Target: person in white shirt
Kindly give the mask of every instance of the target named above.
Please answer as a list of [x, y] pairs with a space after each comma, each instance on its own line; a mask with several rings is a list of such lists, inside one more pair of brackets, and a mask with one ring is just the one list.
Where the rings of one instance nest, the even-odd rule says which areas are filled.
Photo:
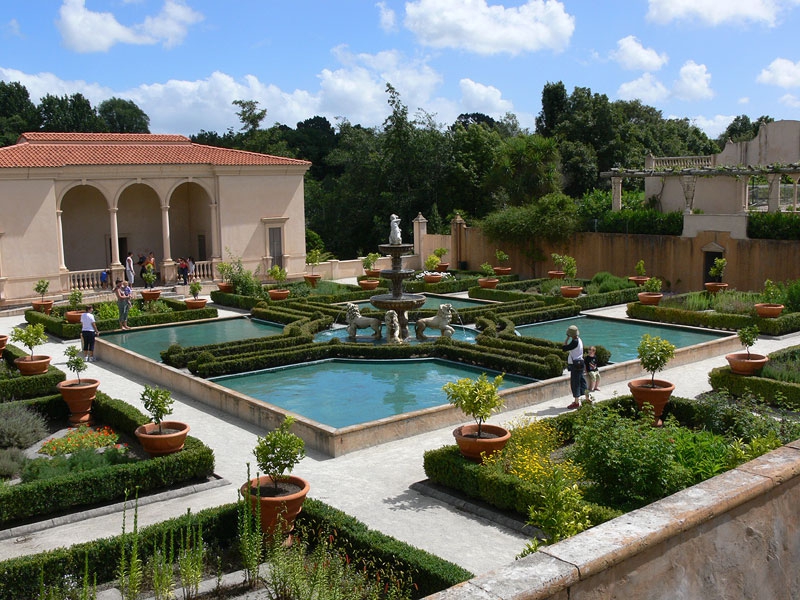
[[[584, 375], [585, 368], [583, 343], [579, 336], [579, 331], [576, 325], [570, 325], [567, 330], [565, 342], [561, 349], [568, 352], [567, 367], [570, 373], [570, 385], [573, 398], [573, 402], [566, 408], [571, 409], [578, 409], [581, 405], [581, 396], [587, 393], [587, 385]], [[587, 394], [585, 401], [586, 404], [592, 404]]]
[[85, 312], [81, 316], [81, 324], [82, 326], [81, 335], [83, 343], [84, 358], [89, 362], [96, 362], [93, 355], [96, 336], [100, 335], [93, 312], [93, 305], [88, 305]]

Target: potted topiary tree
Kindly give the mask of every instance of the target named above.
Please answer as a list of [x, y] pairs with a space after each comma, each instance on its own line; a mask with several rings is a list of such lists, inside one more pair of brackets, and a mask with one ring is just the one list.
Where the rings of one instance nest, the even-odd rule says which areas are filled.
[[192, 281], [189, 285], [189, 289], [192, 299], [185, 299], [184, 301], [188, 309], [200, 309], [204, 308], [207, 302], [207, 298], [200, 299], [199, 295], [202, 290], [202, 284], [198, 281]]
[[70, 409], [69, 422], [74, 425], [87, 423], [91, 421], [90, 412], [100, 382], [96, 379], [80, 378], [80, 373], [87, 369], [87, 365], [78, 346], [69, 346], [64, 352], [67, 357], [66, 367], [76, 374], [76, 379], [61, 381], [56, 386], [63, 399]]
[[657, 336], [652, 336], [648, 334], [644, 334], [637, 349], [639, 360], [643, 369], [651, 374], [650, 379], [637, 379], [629, 382], [628, 386], [635, 401], [641, 410], [645, 402], [653, 407], [657, 427], [662, 424], [661, 415], [675, 387], [672, 383], [662, 380], [655, 380], [655, 373], [662, 371], [674, 355], [675, 347], [672, 343]]
[[68, 323], [80, 323], [81, 315], [86, 311], [77, 309], [82, 302], [83, 298], [82, 290], [77, 289], [73, 289], [68, 296], [68, 301], [67, 310], [65, 313], [65, 318]]
[[704, 284], [705, 289], [710, 293], [715, 293], [728, 287], [728, 283], [722, 283], [722, 279], [727, 265], [727, 259], [719, 257], [715, 258], [714, 262], [708, 273], [713, 280]]
[[765, 318], [775, 318], [781, 315], [784, 308], [783, 299], [784, 301], [784, 294], [780, 287], [774, 283], [769, 279], [765, 279], [764, 286], [760, 298], [762, 302], [754, 304], [754, 308], [758, 317]]
[[726, 355], [725, 357], [729, 364], [732, 373], [743, 375], [752, 375], [760, 371], [769, 360], [767, 356], [750, 352], [749, 348], [753, 346], [759, 337], [759, 330], [757, 325], [751, 325], [740, 329], [736, 332], [741, 343], [746, 348], [746, 353], [734, 353]]
[[575, 258], [567, 255], [561, 255], [553, 253], [552, 257], [559, 269], [565, 284], [559, 287], [562, 297], [569, 298], [579, 297], [583, 289], [582, 286], [578, 285], [576, 280], [577, 274], [577, 266]]
[[424, 276], [423, 276], [425, 283], [436, 283], [440, 282], [442, 278], [442, 274], [436, 270], [440, 263], [440, 259], [435, 254], [431, 254], [426, 259], [424, 264], [425, 270]]
[[440, 247], [433, 250], [433, 254], [440, 260], [435, 269], [440, 272], [446, 272], [449, 267], [449, 263], [443, 261], [444, 256], [450, 251], [446, 248]]
[[32, 303], [33, 309], [37, 311], [42, 312], [49, 315], [52, 309], [55, 300], [45, 300], [44, 297], [49, 289], [49, 280], [41, 279], [37, 281], [34, 287], [35, 293], [39, 294], [42, 300], [34, 301]]
[[493, 381], [489, 381], [486, 373], [482, 373], [478, 379], [463, 378], [443, 385], [443, 389], [450, 403], [475, 420], [476, 425], [464, 425], [455, 429], [453, 433], [462, 455], [475, 462], [482, 462], [483, 458], [503, 448], [510, 437], [510, 432], [501, 426], [484, 424], [492, 413], [502, 408], [504, 402], [498, 391], [503, 379], [502, 375], [496, 376]]
[[368, 277], [375, 278], [380, 277], [380, 269], [376, 269], [375, 266], [377, 262], [382, 256], [378, 253], [370, 253], [361, 259], [362, 263], [365, 273]]
[[633, 282], [640, 286], [641, 286], [649, 279], [646, 275], [645, 264], [643, 259], [641, 259], [635, 264], [635, 269], [636, 275], [628, 277], [628, 280]]
[[659, 278], [646, 278], [646, 280], [642, 286], [642, 292], [638, 293], [638, 298], [640, 303], [648, 305], [658, 305], [663, 295], [661, 292], [662, 282]]
[[190, 428], [186, 423], [175, 421], [163, 421], [164, 417], [171, 414], [174, 401], [169, 390], [145, 385], [140, 397], [146, 411], [150, 413], [153, 422], [136, 427], [135, 434], [145, 452], [154, 457], [170, 454], [182, 450]]
[[551, 279], [562, 279], [565, 277], [565, 273], [563, 269], [563, 265], [567, 262], [566, 260], [566, 256], [555, 253], [551, 253], [551, 257], [555, 265], [555, 270], [548, 270], [548, 277]]
[[311, 275], [304, 275], [304, 279], [312, 288], [316, 288], [318, 282], [321, 278], [321, 275], [314, 273], [314, 270], [320, 263], [328, 261], [333, 255], [329, 252], [325, 252], [316, 248], [309, 251], [306, 256], [306, 264], [311, 267]]
[[275, 264], [267, 271], [268, 277], [276, 281], [277, 288], [269, 289], [268, 293], [271, 300], [285, 300], [289, 295], [289, 290], [285, 288], [281, 287], [287, 279], [287, 273], [285, 269], [279, 265]]
[[496, 249], [495, 255], [498, 265], [494, 266], [493, 270], [496, 275], [501, 276], [510, 275], [512, 268], [509, 266], [502, 266], [510, 260], [510, 256], [500, 249]]
[[262, 532], [269, 534], [279, 531], [283, 534], [289, 533], [307, 495], [310, 487], [307, 480], [289, 474], [305, 455], [304, 441], [289, 430], [296, 419], [287, 415], [279, 427], [259, 438], [253, 452], [261, 474], [245, 483], [240, 489], [243, 498], [248, 499], [254, 515], [259, 507]]
[[490, 263], [485, 262], [480, 265], [480, 271], [483, 276], [478, 279], [479, 287], [491, 289], [496, 288], [499, 281], [494, 272], [494, 269]]
[[19, 343], [28, 348], [30, 355], [25, 357], [21, 357], [14, 360], [15, 365], [22, 375], [33, 375], [47, 373], [49, 366], [52, 357], [44, 355], [34, 355], [34, 348], [46, 342], [47, 337], [43, 323], [29, 324], [24, 328], [13, 328], [10, 341]]
[[233, 264], [224, 261], [217, 263], [216, 267], [221, 281], [217, 282], [218, 289], [222, 292], [227, 293], [233, 293], [234, 289], [231, 280], [233, 273]]
[[161, 291], [154, 289], [153, 286], [157, 279], [157, 275], [152, 265], [148, 264], [143, 272], [142, 277], [146, 284], [145, 288], [141, 290], [140, 294], [143, 300], [148, 301], [156, 300], [160, 297]]

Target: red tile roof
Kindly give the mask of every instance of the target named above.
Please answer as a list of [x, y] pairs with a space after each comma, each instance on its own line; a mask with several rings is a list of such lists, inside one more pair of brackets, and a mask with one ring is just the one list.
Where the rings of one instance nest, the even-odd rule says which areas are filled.
[[90, 165], [147, 165], [162, 164], [177, 165], [200, 164], [223, 166], [259, 166], [263, 165], [310, 166], [308, 161], [196, 144], [192, 143], [189, 138], [180, 135], [152, 134], [72, 133], [30, 132], [22, 134], [15, 145], [0, 148], [0, 168], [39, 168]]

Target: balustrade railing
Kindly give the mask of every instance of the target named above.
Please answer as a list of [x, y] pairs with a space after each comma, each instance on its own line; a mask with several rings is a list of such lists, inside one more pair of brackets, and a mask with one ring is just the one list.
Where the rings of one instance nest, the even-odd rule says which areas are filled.
[[[101, 275], [104, 269], [91, 269], [93, 270], [74, 271], [70, 271], [69, 275], [70, 287], [71, 290], [90, 290], [103, 289], [103, 283], [101, 279]], [[109, 282], [107, 280], [106, 287], [109, 287]]]

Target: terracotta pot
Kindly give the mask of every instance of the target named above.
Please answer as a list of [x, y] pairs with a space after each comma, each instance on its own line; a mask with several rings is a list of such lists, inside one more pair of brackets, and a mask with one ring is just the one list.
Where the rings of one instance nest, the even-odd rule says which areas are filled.
[[726, 355], [725, 357], [729, 364], [732, 373], [748, 376], [758, 373], [769, 360], [767, 356], [753, 353], [748, 354], [746, 352], [742, 353], [735, 353]]
[[652, 383], [657, 387], [650, 387], [651, 383], [651, 378], [631, 380], [628, 384], [629, 389], [640, 410], [645, 402], [649, 403], [653, 407], [656, 425], [661, 425], [661, 415], [675, 388], [674, 384], [663, 380], [654, 380]]
[[304, 275], [304, 279], [306, 283], [310, 285], [310, 287], [315, 288], [317, 287], [317, 284], [321, 278], [321, 275], [317, 274], [313, 274], [309, 275]]
[[357, 282], [361, 288], [365, 290], [373, 290], [377, 288], [380, 282], [378, 279], [362, 279]]
[[449, 268], [449, 263], [440, 262], [437, 266], [435, 270], [438, 272], [446, 272]]
[[144, 451], [152, 457], [167, 455], [182, 450], [190, 428], [187, 424], [175, 421], [162, 421], [161, 426], [164, 433], [158, 434], [158, 425], [151, 423], [139, 426], [134, 432], [140, 443]]
[[479, 278], [478, 281], [480, 287], [483, 288], [492, 289], [496, 288], [497, 284], [499, 283], [499, 279], [495, 278]]
[[495, 266], [494, 268], [493, 266], [494, 273], [499, 276], [503, 276], [510, 275], [513, 268], [509, 267], [503, 267]]
[[262, 531], [267, 534], [273, 534], [280, 523], [283, 534], [288, 534], [292, 529], [296, 516], [301, 512], [303, 503], [310, 489], [309, 482], [302, 478], [289, 475], [286, 482], [297, 488], [298, 491], [279, 496], [264, 496], [265, 491], [258, 492], [259, 488], [272, 487], [274, 481], [268, 476], [262, 476], [252, 479], [241, 487], [240, 491], [243, 497], [249, 500], [252, 512], [256, 513], [256, 508], [260, 503], [260, 518]]
[[766, 318], [775, 318], [781, 315], [784, 308], [784, 304], [764, 303], [756, 303], [754, 306], [759, 317]]
[[33, 301], [32, 304], [33, 309], [39, 312], [42, 312], [49, 315], [51, 311], [54, 304], [54, 300], [46, 300], [42, 301]]
[[89, 423], [91, 419], [90, 412], [99, 385], [99, 381], [95, 379], [81, 379], [80, 382], [76, 379], [61, 381], [56, 385], [57, 389], [68, 406], [70, 411], [69, 423], [76, 424]]
[[638, 299], [641, 304], [650, 305], [658, 305], [663, 295], [662, 293], [646, 292], [638, 293]]
[[727, 288], [729, 284], [725, 283], [713, 282], [708, 282], [704, 284], [706, 291], [712, 294], [716, 294], [718, 292]]
[[563, 271], [557, 270], [550, 270], [552, 271], [548, 271], [548, 277], [551, 279], [562, 279], [565, 277], [565, 273]]
[[425, 276], [424, 274], [424, 279], [425, 283], [439, 283], [442, 279], [442, 275], [440, 274], [426, 274]]
[[140, 295], [143, 300], [148, 301], [157, 300], [160, 296], [162, 290], [154, 290], [150, 289], [148, 290], [141, 290]]
[[368, 277], [372, 278], [376, 278], [380, 277], [381, 273], [381, 269], [365, 269], [365, 273]]
[[289, 295], [290, 291], [287, 289], [271, 289], [267, 291], [271, 300], [285, 300]]
[[0, 335], [0, 352], [5, 349], [6, 346], [8, 342], [9, 336], [7, 335]]
[[232, 283], [228, 282], [219, 282], [218, 281], [217, 286], [219, 290], [220, 291], [224, 293], [232, 293], [234, 292], [234, 288]]
[[83, 310], [76, 310], [72, 311], [67, 311], [65, 314], [66, 321], [73, 324], [80, 323], [81, 319], [81, 315], [86, 312]]
[[637, 284], [637, 286], [641, 286], [650, 279], [650, 277], [644, 276], [629, 276], [628, 280]]
[[574, 298], [579, 297], [583, 289], [581, 286], [561, 286], [560, 290], [562, 297], [567, 298]]
[[187, 309], [200, 309], [204, 308], [207, 302], [207, 299], [195, 299], [185, 299], [184, 301], [186, 305]]
[[[481, 426], [481, 438], [475, 437], [478, 430], [478, 424], [463, 425], [453, 430], [453, 435], [461, 453], [464, 457], [474, 462], [481, 463], [482, 459], [481, 454], [484, 453], [488, 456], [502, 449], [508, 441], [511, 435], [509, 431], [503, 427], [484, 423]], [[488, 434], [492, 437], [482, 437]]]
[[51, 356], [39, 355], [34, 355], [33, 357], [27, 356], [15, 359], [14, 362], [21, 374], [26, 376], [31, 375], [43, 374], [47, 372], [51, 360]]

